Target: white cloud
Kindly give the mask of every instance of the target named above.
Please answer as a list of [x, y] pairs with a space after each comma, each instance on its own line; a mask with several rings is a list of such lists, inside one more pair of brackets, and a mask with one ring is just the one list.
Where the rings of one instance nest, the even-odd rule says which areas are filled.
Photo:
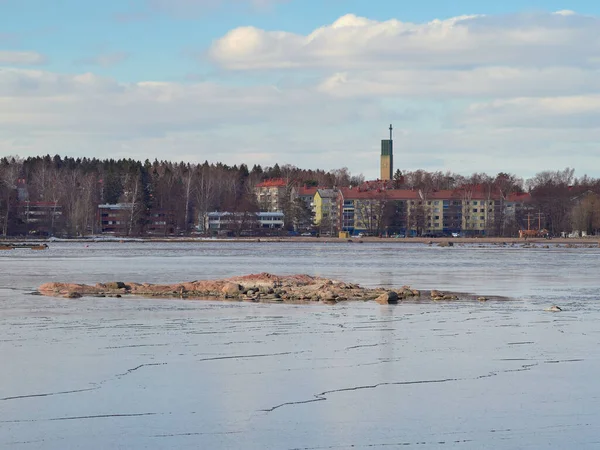
[[43, 55], [39, 53], [31, 51], [6, 51], [0, 50], [0, 64], [15, 65], [39, 65], [47, 63], [47, 58]]
[[463, 125], [500, 128], [559, 128], [563, 129], [580, 128], [597, 128], [600, 121], [600, 94], [576, 96], [529, 98], [526, 97], [493, 101], [473, 104], [458, 118]]
[[[305, 36], [283, 31], [269, 32], [251, 27], [237, 28], [215, 42], [209, 53], [225, 70], [219, 81], [190, 80], [186, 83], [145, 81], [124, 83], [92, 73], [68, 74], [0, 67], [0, 154], [68, 153], [72, 155], [223, 161], [227, 163], [291, 163], [305, 167], [332, 168], [344, 166], [373, 178], [378, 175], [379, 140], [386, 137], [388, 123], [395, 124], [398, 168], [450, 169], [463, 173], [474, 171], [511, 171], [527, 176], [541, 169], [574, 166], [580, 172], [600, 176], [600, 126], [600, 40], [598, 19], [563, 11], [555, 13], [500, 16], [467, 16], [415, 25], [394, 20], [385, 23], [348, 15]], [[105, 66], [115, 62], [115, 58], [87, 60]], [[227, 83], [243, 75], [243, 84]], [[276, 85], [263, 81], [265, 73]], [[250, 76], [241, 70], [257, 70]], [[225, 69], [234, 67], [232, 78]]]
[[332, 24], [317, 29], [306, 36], [282, 31], [268, 31], [252, 27], [242, 27], [232, 30], [213, 44], [210, 54], [214, 61], [227, 68], [239, 70], [297, 68], [343, 69], [422, 68], [450, 68], [489, 65], [555, 66], [559, 60], [562, 64], [586, 66], [600, 62], [600, 41], [598, 33], [600, 18], [563, 13], [525, 14], [502, 16], [464, 16], [418, 24], [403, 22], [395, 19], [380, 22], [351, 15], [343, 16]]
[[122, 83], [92, 74], [67, 75], [41, 71], [5, 69], [0, 71], [0, 127], [18, 127], [44, 129], [55, 129], [62, 127], [82, 132], [114, 134], [131, 137], [146, 133], [152, 134], [247, 125], [275, 126], [288, 124], [307, 125], [340, 124], [348, 120], [363, 120], [372, 117], [379, 119], [381, 108], [362, 101], [344, 100], [323, 104], [323, 96], [315, 89], [278, 89], [267, 85], [244, 87], [233, 87], [210, 82], [186, 84], [155, 82]]
[[349, 98], [384, 97], [421, 98], [443, 100], [468, 97], [501, 97], [563, 95], [600, 91], [600, 69], [586, 70], [575, 67], [518, 68], [506, 67], [480, 67], [464, 70], [453, 69], [439, 70], [429, 70], [425, 69], [340, 72], [326, 77], [319, 86], [319, 90], [332, 96]]

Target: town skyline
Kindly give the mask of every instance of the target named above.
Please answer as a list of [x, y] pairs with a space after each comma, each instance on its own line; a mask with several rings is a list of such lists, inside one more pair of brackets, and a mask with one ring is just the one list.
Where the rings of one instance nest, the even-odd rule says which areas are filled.
[[596, 39], [600, 21], [600, 5], [590, 1], [574, 0], [567, 3], [551, 0], [510, 1], [483, 4], [468, 0], [449, 2], [433, 0], [399, 6], [397, 2], [289, 0], [133, 0], [124, 4], [115, 0], [97, 3], [68, 0], [52, 6], [41, 0], [3, 0], [0, 9], [0, 156], [66, 155], [73, 157], [175, 160], [272, 166], [276, 163], [333, 170], [342, 167], [375, 180], [381, 171], [375, 158], [389, 122], [395, 124], [394, 166], [402, 170], [452, 171], [463, 174], [509, 172], [528, 179], [544, 168], [572, 167], [591, 176], [600, 177], [600, 127], [600, 50]]
[[[0, 158], [0, 214], [3, 236], [87, 236], [106, 233], [126, 236], [157, 235], [162, 236], [220, 232], [222, 226], [232, 227], [226, 233], [294, 233], [315, 232], [332, 234], [338, 232], [422, 236], [444, 234], [511, 236], [529, 229], [529, 216], [535, 212], [547, 233], [597, 233], [600, 228], [600, 179], [584, 176], [577, 178], [573, 169], [541, 172], [527, 182], [511, 173], [486, 174], [475, 173], [468, 177], [449, 172], [397, 171], [389, 180], [368, 180], [343, 168], [328, 172], [321, 169], [305, 170], [289, 165], [258, 166], [215, 164], [191, 164], [171, 162], [75, 158], [48, 156], [22, 159]], [[383, 140], [382, 151], [388, 148], [389, 140]], [[210, 223], [211, 213], [218, 213]]]

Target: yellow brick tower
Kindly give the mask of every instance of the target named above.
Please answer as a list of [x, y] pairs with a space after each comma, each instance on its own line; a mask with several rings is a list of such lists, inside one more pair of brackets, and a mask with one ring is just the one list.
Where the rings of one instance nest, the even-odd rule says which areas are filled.
[[380, 173], [380, 180], [391, 180], [393, 177], [393, 128], [390, 123], [390, 139], [381, 141]]

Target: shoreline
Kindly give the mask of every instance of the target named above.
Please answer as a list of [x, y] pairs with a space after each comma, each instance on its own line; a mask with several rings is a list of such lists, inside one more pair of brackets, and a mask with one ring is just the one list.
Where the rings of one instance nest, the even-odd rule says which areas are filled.
[[263, 243], [335, 243], [339, 244], [348, 243], [374, 243], [397, 244], [422, 244], [429, 245], [444, 244], [475, 245], [479, 244], [512, 245], [535, 244], [553, 245], [596, 246], [600, 247], [600, 236], [580, 238], [526, 238], [478, 237], [468, 238], [462, 237], [427, 238], [423, 237], [405, 238], [365, 237], [358, 238], [316, 237], [301, 237], [297, 236], [271, 237], [212, 238], [208, 237], [139, 237], [95, 236], [95, 237], [35, 239], [11, 238], [0, 240], [0, 245], [4, 244], [8, 246], [31, 243], [100, 243], [179, 243], [242, 243], [246, 242]]

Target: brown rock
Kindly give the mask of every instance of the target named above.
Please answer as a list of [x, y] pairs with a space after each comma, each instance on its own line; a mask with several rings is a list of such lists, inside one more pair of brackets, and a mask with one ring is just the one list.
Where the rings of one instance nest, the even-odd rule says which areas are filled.
[[332, 291], [326, 291], [321, 294], [321, 300], [324, 301], [331, 301], [335, 300], [336, 296]]
[[228, 282], [222, 287], [221, 292], [224, 294], [232, 296], [238, 296], [243, 291], [243, 287], [239, 284], [238, 283]]
[[380, 304], [396, 304], [398, 301], [399, 297], [397, 293], [393, 291], [389, 291], [389, 292], [384, 293], [379, 296], [375, 299], [376, 302]]

